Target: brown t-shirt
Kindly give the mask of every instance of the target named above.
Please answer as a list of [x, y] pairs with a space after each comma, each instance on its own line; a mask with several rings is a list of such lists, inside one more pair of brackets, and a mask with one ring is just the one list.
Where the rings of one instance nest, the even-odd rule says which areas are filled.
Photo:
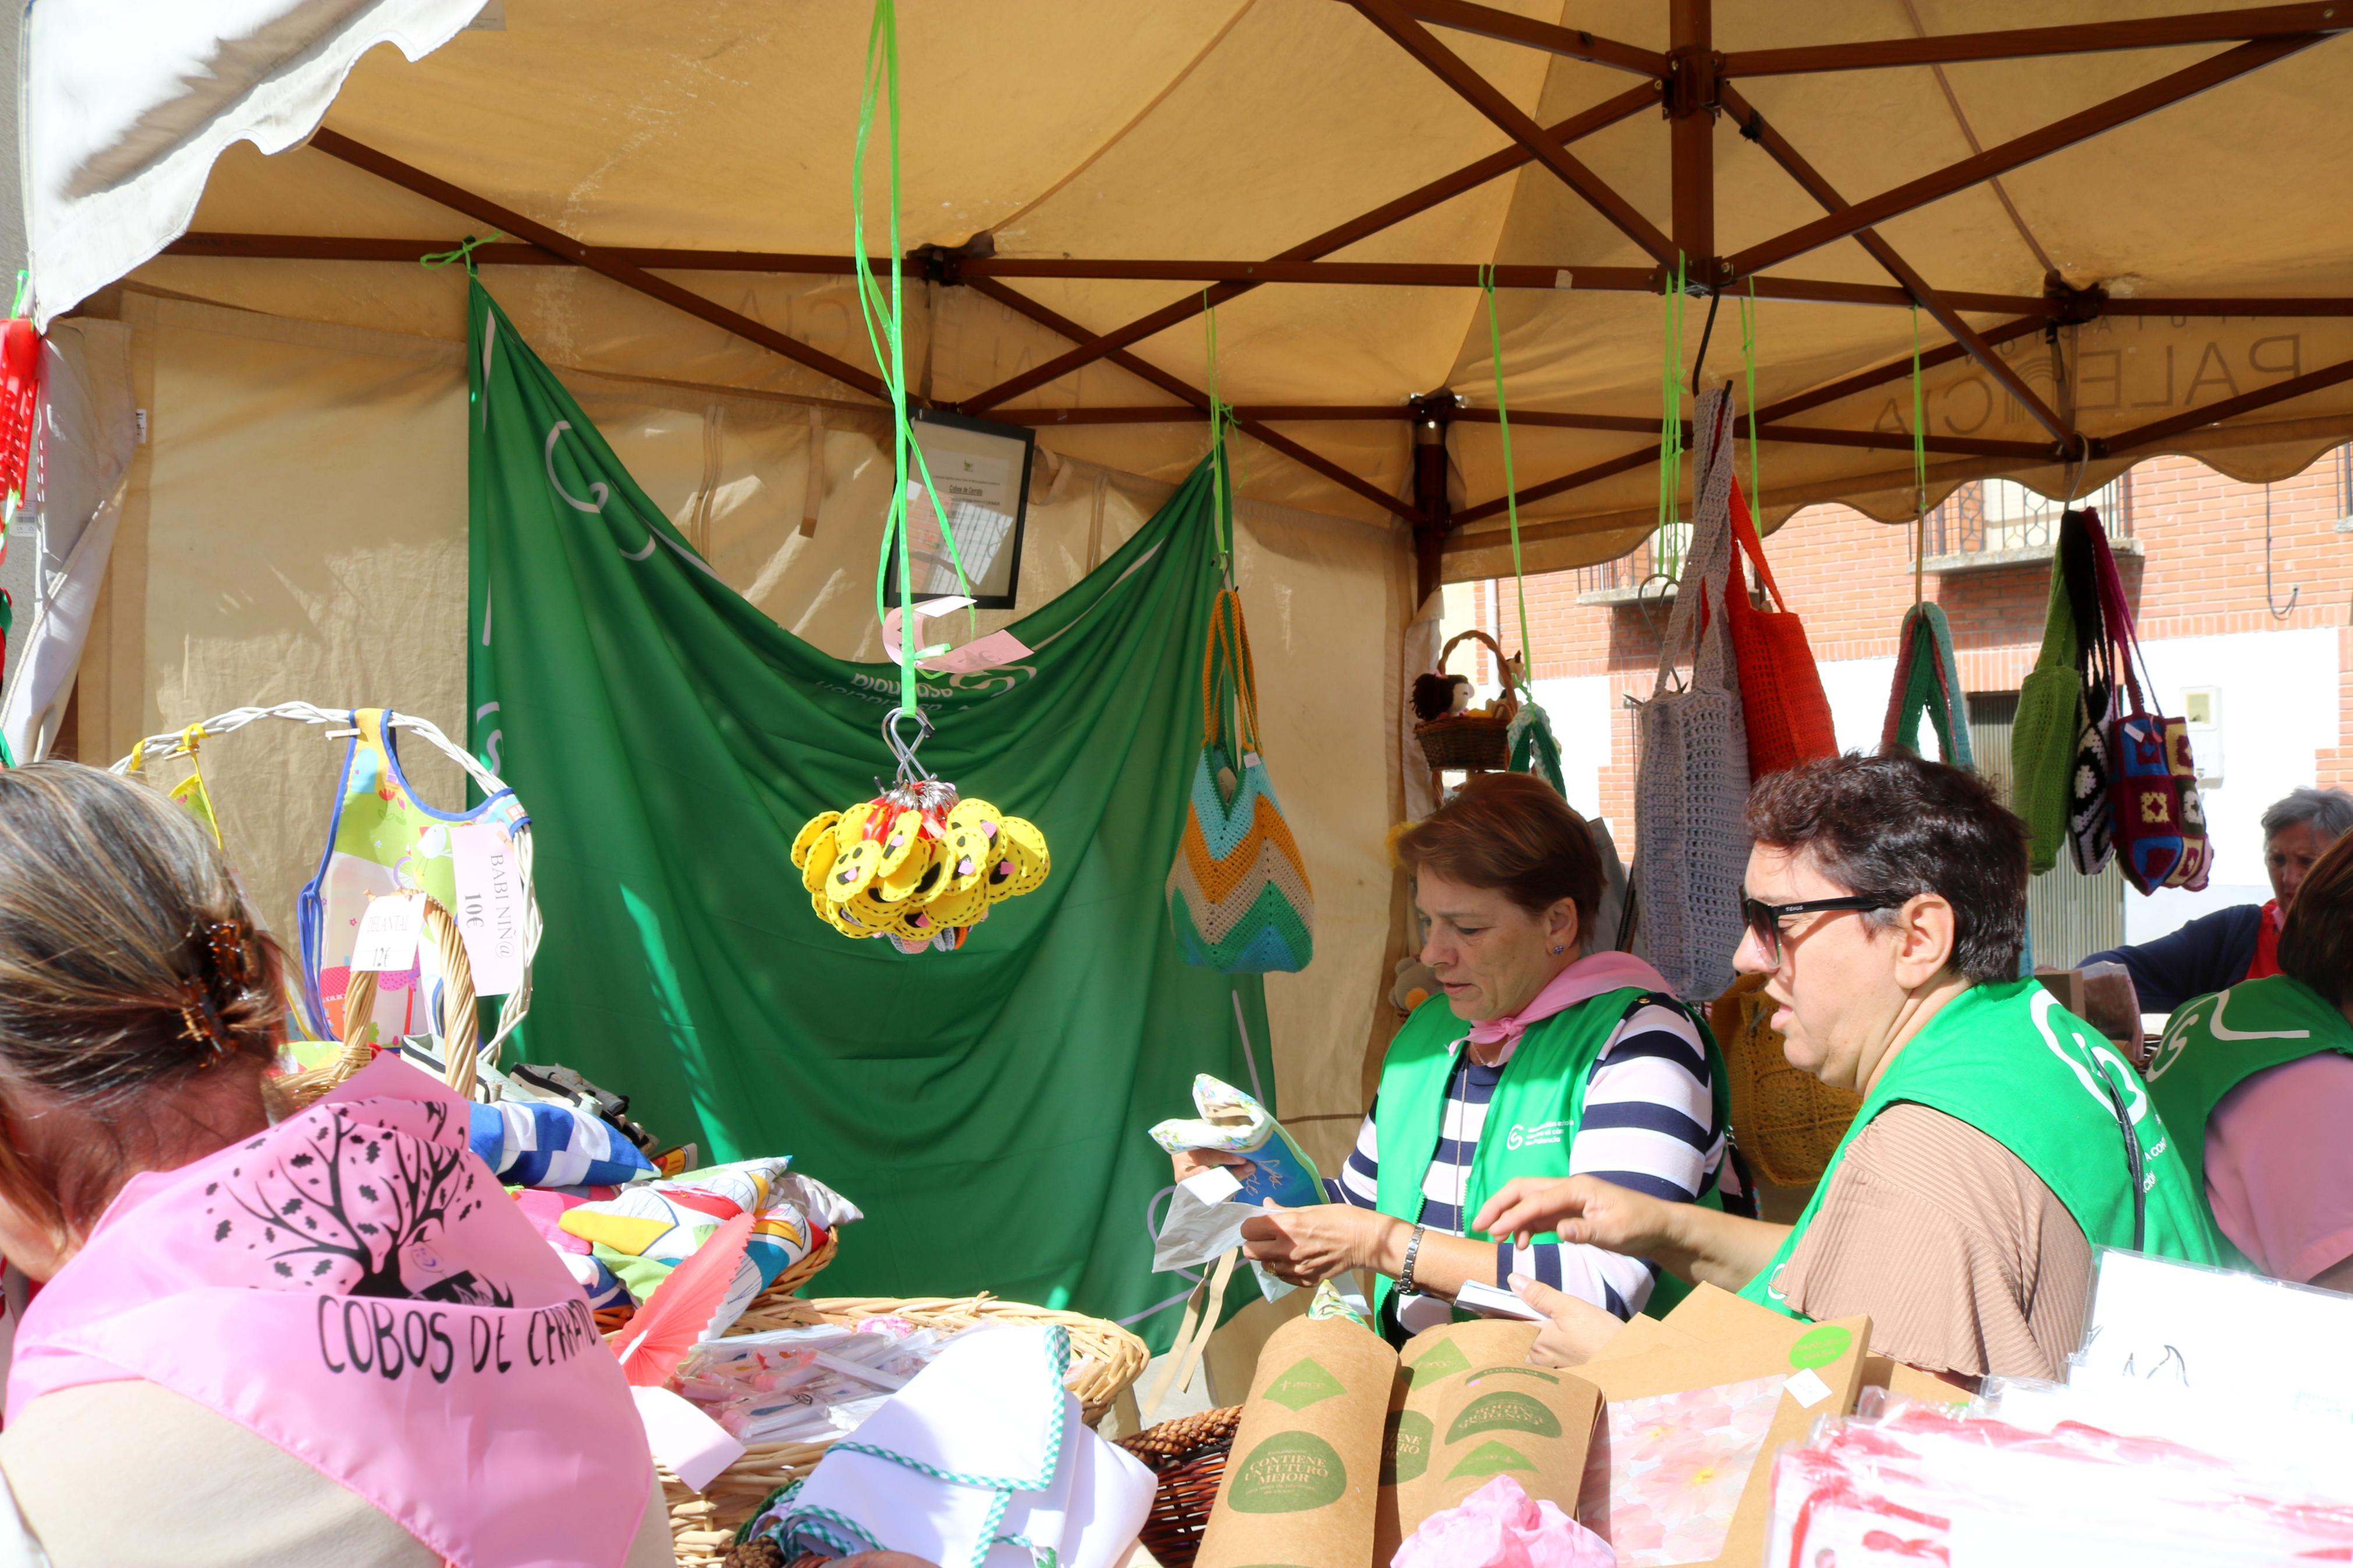
[[1977, 1128], [1920, 1104], [1901, 1102], [1884, 1109], [1850, 1144], [1803, 1239], [1788, 1260], [1780, 1286], [1790, 1306], [1816, 1320], [1867, 1313], [1875, 1352], [1930, 1371], [2058, 1378], [2080, 1338], [2091, 1280], [2091, 1250], [2080, 1228], [2056, 1195], [2010, 1151]]

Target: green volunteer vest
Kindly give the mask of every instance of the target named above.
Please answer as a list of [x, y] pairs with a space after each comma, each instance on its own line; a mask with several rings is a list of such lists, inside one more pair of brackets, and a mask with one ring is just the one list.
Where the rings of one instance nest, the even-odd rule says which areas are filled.
[[1797, 1318], [1774, 1284], [1828, 1193], [1849, 1144], [1879, 1112], [1897, 1101], [1923, 1104], [1977, 1128], [2006, 1147], [2057, 1194], [2093, 1247], [2132, 1247], [2134, 1206], [2121, 1128], [2100, 1079], [2105, 1076], [2122, 1096], [2142, 1153], [2146, 1205], [2144, 1250], [2155, 1256], [2214, 1266], [2225, 1257], [2204, 1203], [2201, 1188], [2137, 1074], [2089, 1025], [2067, 1013], [2037, 981], [2021, 980], [1977, 984], [1949, 1003], [1901, 1050], [1867, 1096], [1806, 1208], [1766, 1269], [1741, 1289], [1743, 1297]]
[[[1469, 1173], [1464, 1215], [1465, 1224], [1494, 1192], [1514, 1178], [1558, 1179], [1570, 1174], [1570, 1150], [1581, 1120], [1589, 1072], [1629, 1007], [1644, 991], [1627, 987], [1598, 995], [1529, 1026], [1501, 1071]], [[1376, 1110], [1378, 1163], [1377, 1208], [1383, 1214], [1416, 1224], [1423, 1205], [1422, 1184], [1440, 1140], [1448, 1084], [1470, 1026], [1455, 1016], [1441, 994], [1425, 1001], [1400, 1029], [1385, 1058]], [[1707, 1055], [1718, 1122], [1729, 1125], [1725, 1070], [1705, 1022], [1694, 1017]], [[1662, 1274], [1651, 1298], [1662, 1312], [1691, 1287]], [[1379, 1278], [1374, 1306], [1377, 1322], [1396, 1285], [1386, 1276]], [[1720, 1209], [1722, 1198], [1713, 1190], [1700, 1201]], [[1473, 1239], [1493, 1240], [1483, 1232], [1470, 1231]], [[1549, 1231], [1536, 1239], [1556, 1241]]]
[[[2224, 991], [2189, 1002], [2174, 1013], [2147, 1070], [2148, 1092], [2203, 1193], [2203, 1146], [2208, 1121], [2222, 1097], [2258, 1072], [2329, 1050], [2353, 1058], [2353, 1029], [2340, 1010], [2297, 979], [2283, 974], [2242, 983]], [[2225, 1254], [2235, 1266], [2253, 1268], [2224, 1237]]]

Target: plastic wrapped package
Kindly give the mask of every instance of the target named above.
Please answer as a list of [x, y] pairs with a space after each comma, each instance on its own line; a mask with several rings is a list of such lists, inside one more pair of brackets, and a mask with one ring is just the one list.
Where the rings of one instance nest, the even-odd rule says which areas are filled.
[[2043, 1564], [2158, 1568], [2347, 1560], [2353, 1555], [2353, 1502], [2318, 1496], [2169, 1440], [2119, 1436], [2076, 1423], [2037, 1433], [1981, 1415], [1950, 1415], [1915, 1405], [1878, 1421], [1827, 1421], [1810, 1444], [1779, 1452], [1772, 1474], [1767, 1563], [1836, 1563], [1840, 1568], [1915, 1568], [1923, 1561], [2020, 1568]]
[[1197, 1118], [1166, 1120], [1149, 1128], [1149, 1134], [1162, 1149], [1173, 1154], [1189, 1150], [1207, 1150], [1239, 1155], [1250, 1163], [1233, 1172], [1242, 1187], [1233, 1200], [1255, 1207], [1268, 1198], [1286, 1207], [1312, 1206], [1326, 1201], [1322, 1178], [1312, 1158], [1255, 1098], [1208, 1074], [1198, 1075], [1192, 1087]]
[[950, 1337], [896, 1318], [877, 1318], [851, 1326], [827, 1325], [788, 1329], [706, 1341], [691, 1352], [678, 1372], [678, 1391], [744, 1443], [827, 1442], [853, 1431], [936, 1356]]

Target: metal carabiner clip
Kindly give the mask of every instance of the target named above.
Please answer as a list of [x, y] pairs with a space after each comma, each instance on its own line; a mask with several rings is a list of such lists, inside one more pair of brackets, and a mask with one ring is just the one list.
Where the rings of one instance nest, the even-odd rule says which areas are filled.
[[[928, 780], [934, 777], [917, 760], [916, 751], [933, 733], [934, 728], [928, 717], [920, 710], [893, 709], [883, 720], [881, 728], [882, 737], [898, 761], [897, 781], [901, 784]], [[902, 721], [913, 718], [918, 731], [911, 742], [901, 734]]]

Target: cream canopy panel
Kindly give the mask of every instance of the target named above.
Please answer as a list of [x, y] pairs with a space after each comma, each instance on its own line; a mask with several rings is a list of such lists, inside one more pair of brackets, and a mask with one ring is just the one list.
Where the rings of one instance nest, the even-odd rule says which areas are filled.
[[[1660, 264], [1683, 253], [1698, 294], [1682, 302], [1683, 376], [1746, 375], [1736, 304], [1753, 288], [1766, 514], [1837, 498], [1894, 521], [1918, 506], [1908, 448], [1916, 298], [1932, 499], [1963, 479], [2000, 472], [2063, 494], [2158, 452], [2189, 452], [2242, 479], [2277, 478], [2352, 430], [2353, 127], [2337, 88], [2352, 14], [2327, 5], [2224, 5], [2172, 21], [2191, 0], [1828, 0], [1806, 7], [1716, 6], [1704, 0], [1172, 0], [1119, 7], [902, 3], [903, 235], [942, 251], [909, 289], [922, 392], [987, 416], [1038, 423], [1047, 449], [1166, 480], [1198, 457], [1208, 363], [1201, 291], [1219, 299], [1218, 391], [1242, 410], [1245, 495], [1324, 514], [1445, 530], [1445, 576], [1495, 571], [1504, 484], [1479, 268], [1492, 263], [1531, 566], [1595, 560], [1626, 547], [1655, 516], [1664, 316]], [[310, 148], [221, 157], [188, 237], [135, 274], [138, 284], [290, 316], [455, 340], [455, 286], [396, 258], [497, 226], [521, 237], [485, 253], [487, 276], [551, 356], [575, 368], [871, 405], [872, 359], [839, 267], [851, 246], [848, 184], [866, 43], [863, 15], [815, 0], [701, 0], [652, 12], [615, 0], [505, 0], [502, 30], [466, 30], [417, 63], [381, 47], [357, 63]], [[1415, 480], [1408, 400], [1433, 393], [1450, 458], [1442, 493]], [[1825, 217], [1852, 202], [1877, 222]]]

